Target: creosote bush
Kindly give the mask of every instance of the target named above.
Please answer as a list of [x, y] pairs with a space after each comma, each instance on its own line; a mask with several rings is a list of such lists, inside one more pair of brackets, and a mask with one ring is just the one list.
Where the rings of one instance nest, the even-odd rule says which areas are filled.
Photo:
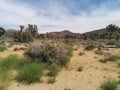
[[54, 64], [50, 64], [52, 65], [48, 66], [48, 71], [49, 69], [48, 76], [53, 77], [57, 75], [60, 70], [58, 66]]
[[8, 48], [4, 47], [6, 46], [0, 45], [0, 52], [2, 52], [6, 50]]
[[41, 78], [43, 74], [43, 69], [42, 65], [41, 65], [38, 63], [30, 63], [32, 64], [28, 64], [23, 67], [20, 69], [16, 78], [17, 80], [21, 82], [30, 83], [34, 82], [39, 81], [40, 77]]
[[24, 63], [24, 59], [23, 61], [22, 58], [19, 58], [15, 55], [10, 55], [0, 60], [0, 68], [3, 70], [8, 70], [20, 68]]
[[85, 48], [85, 50], [91, 50], [95, 48], [95, 45], [91, 44], [89, 46], [88, 44]]
[[111, 79], [107, 79], [107, 80], [103, 82], [101, 86], [102, 90], [117, 90], [118, 82], [115, 80]]
[[98, 60], [103, 63], [106, 63], [108, 61], [115, 61], [119, 59], [120, 57], [116, 55], [109, 55], [107, 56], [103, 59]]
[[50, 64], [54, 63], [58, 65], [65, 66], [68, 62], [71, 56], [72, 56], [72, 52], [71, 48], [67, 46], [61, 45], [57, 44], [59, 45], [55, 45], [50, 43], [43, 43], [35, 42], [31, 44], [28, 49], [25, 53], [25, 56], [29, 57], [34, 62], [35, 60], [39, 60], [40, 62]]
[[49, 78], [47, 83], [50, 84], [51, 84], [55, 83], [56, 79], [55, 81], [55, 77], [51, 77]]

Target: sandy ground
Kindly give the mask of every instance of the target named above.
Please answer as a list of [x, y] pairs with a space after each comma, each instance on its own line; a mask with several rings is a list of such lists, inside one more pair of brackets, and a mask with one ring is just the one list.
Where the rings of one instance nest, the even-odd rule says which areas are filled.
[[13, 55], [17, 55], [21, 57], [23, 57], [24, 50], [22, 50], [14, 51], [15, 48], [27, 48], [23, 45], [14, 45], [12, 46], [8, 48], [6, 48], [8, 49], [3, 52], [0, 52], [0, 58], [3, 58], [7, 56], [12, 54]]
[[[56, 78], [56, 82], [53, 84], [47, 84], [47, 82], [45, 81], [41, 83], [35, 83], [30, 85], [26, 85], [19, 83], [18, 83], [14, 81], [8, 88], [8, 90], [100, 90], [101, 81], [102, 82], [107, 78], [112, 78], [117, 79], [119, 70], [116, 64], [112, 62], [104, 63], [100, 63], [98, 60], [104, 56], [102, 56], [96, 55], [94, 50], [90, 51], [84, 51], [82, 46], [80, 46], [79, 49], [73, 52], [73, 57], [71, 59], [67, 69], [65, 69], [61, 70], [61, 71]], [[115, 54], [119, 53], [120, 51], [120, 49], [111, 49], [108, 51], [105, 52], [111, 52]], [[82, 72], [78, 72], [77, 70], [79, 66], [83, 66], [83, 70]], [[83, 52], [86, 54], [82, 56], [79, 56], [79, 52]], [[21, 51], [16, 53], [18, 54], [19, 55], [23, 52]], [[0, 52], [0, 56], [5, 54], [7, 51], [2, 54]], [[13, 48], [9, 49], [7, 50], [9, 51], [13, 50], [11, 49]], [[13, 52], [12, 54], [14, 54]]]

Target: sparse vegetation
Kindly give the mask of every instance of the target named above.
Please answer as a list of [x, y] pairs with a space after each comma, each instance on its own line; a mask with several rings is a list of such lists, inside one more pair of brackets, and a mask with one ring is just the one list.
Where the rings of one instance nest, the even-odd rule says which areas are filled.
[[102, 90], [117, 90], [118, 84], [119, 83], [115, 80], [111, 79], [107, 79], [107, 80], [103, 82], [101, 86]]
[[89, 44], [91, 45], [87, 45], [85, 48], [85, 50], [91, 50], [95, 48], [95, 45]]
[[120, 57], [116, 55], [110, 55], [106, 56], [104, 59], [100, 59], [99, 61], [105, 63], [108, 61], [115, 61], [119, 59]]
[[82, 56], [86, 54], [83, 52], [79, 52], [79, 56]]
[[8, 48], [4, 47], [6, 46], [0, 45], [0, 52], [2, 52], [6, 50]]
[[79, 72], [83, 71], [83, 66], [78, 66], [80, 67], [76, 70]]
[[50, 84], [51, 84], [55, 83], [56, 79], [55, 81], [55, 77], [51, 77], [49, 78], [47, 83]]
[[59, 67], [54, 64], [50, 64], [52, 65], [48, 66], [48, 71], [49, 69], [48, 76], [53, 77], [57, 75], [60, 70]]

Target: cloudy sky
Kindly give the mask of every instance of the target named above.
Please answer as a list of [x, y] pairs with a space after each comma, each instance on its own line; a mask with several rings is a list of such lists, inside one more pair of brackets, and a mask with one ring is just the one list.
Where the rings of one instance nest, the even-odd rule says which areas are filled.
[[105, 26], [112, 23], [120, 26], [120, 0], [0, 0], [0, 26], [2, 26], [7, 29], [9, 28], [11, 29], [12, 28], [19, 29], [19, 25], [21, 25], [34, 24], [38, 25], [39, 29], [39, 32], [42, 33], [53, 31], [56, 31], [69, 30], [73, 32], [81, 33], [107, 27]]

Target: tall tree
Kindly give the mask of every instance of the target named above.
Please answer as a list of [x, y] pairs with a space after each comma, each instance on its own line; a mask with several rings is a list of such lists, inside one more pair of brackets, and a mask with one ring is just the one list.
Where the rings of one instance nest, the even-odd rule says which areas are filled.
[[119, 27], [113, 24], [111, 24], [107, 26], [106, 29], [109, 34], [109, 39], [112, 39], [113, 33], [116, 33], [118, 31]]
[[0, 27], [0, 38], [4, 33], [5, 35], [5, 29], [2, 27]]

